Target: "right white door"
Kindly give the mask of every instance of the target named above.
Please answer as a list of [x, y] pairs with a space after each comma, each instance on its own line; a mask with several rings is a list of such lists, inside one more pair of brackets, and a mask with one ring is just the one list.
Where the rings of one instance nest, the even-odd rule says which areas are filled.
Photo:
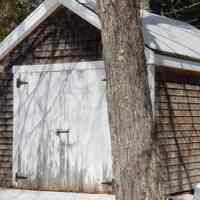
[[111, 166], [111, 153], [110, 134], [109, 130], [106, 97], [106, 91], [105, 74], [104, 69], [96, 69], [91, 70], [72, 70], [71, 75], [71, 87], [68, 98], [69, 108], [69, 117], [70, 131], [68, 145], [65, 147], [68, 149], [69, 167], [69, 179], [71, 190], [76, 186], [76, 189], [83, 187], [83, 191], [91, 191], [106, 190], [107, 186], [101, 184], [104, 182], [112, 180]]

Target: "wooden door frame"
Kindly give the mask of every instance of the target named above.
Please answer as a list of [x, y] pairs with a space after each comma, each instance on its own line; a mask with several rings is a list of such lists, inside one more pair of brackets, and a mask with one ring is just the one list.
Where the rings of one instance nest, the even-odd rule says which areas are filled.
[[104, 61], [100, 60], [100, 61], [79, 62], [65, 63], [47, 64], [33, 65], [14, 65], [12, 71], [14, 75], [18, 73], [22, 73], [39, 72], [52, 72], [59, 71], [70, 70], [79, 69], [77, 70], [86, 69], [103, 69], [104, 67]]
[[[62, 71], [75, 70], [94, 69], [104, 69], [104, 61], [100, 60], [101, 61], [94, 61], [66, 63], [47, 64], [33, 65], [14, 65], [12, 69], [13, 75], [13, 81], [14, 79], [13, 88], [13, 115], [14, 117], [15, 103], [14, 94], [16, 86], [16, 80], [17, 74], [24, 73], [30, 73], [51, 72]], [[12, 186], [15, 187], [16, 179], [15, 175], [16, 173], [16, 168], [15, 170], [13, 164], [14, 162], [14, 157], [15, 151], [14, 153], [14, 148], [12, 148]], [[15, 126], [15, 121], [13, 118], [13, 134], [14, 136]], [[14, 146], [14, 142], [13, 140], [13, 144]]]

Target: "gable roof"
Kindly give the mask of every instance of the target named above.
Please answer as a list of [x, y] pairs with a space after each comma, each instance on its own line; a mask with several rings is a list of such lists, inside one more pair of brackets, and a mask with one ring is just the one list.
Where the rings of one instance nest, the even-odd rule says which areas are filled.
[[[143, 11], [143, 32], [145, 44], [150, 48], [156, 50], [163, 52], [167, 52], [171, 54], [177, 54], [193, 58], [200, 59], [200, 30], [199, 30], [188, 24], [175, 20], [153, 14]], [[95, 12], [96, 6], [96, 0], [46, 0], [34, 11], [13, 31], [0, 43], [0, 61], [11, 51], [24, 39], [42, 22], [56, 10], [60, 5], [64, 6], [88, 22], [94, 26], [98, 29], [101, 29], [101, 25], [100, 20], [98, 16]]]

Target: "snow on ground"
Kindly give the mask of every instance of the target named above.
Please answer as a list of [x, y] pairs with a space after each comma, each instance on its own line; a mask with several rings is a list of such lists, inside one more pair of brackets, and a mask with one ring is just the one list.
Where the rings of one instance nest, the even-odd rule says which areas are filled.
[[189, 194], [183, 194], [185, 195], [174, 196], [168, 199], [171, 200], [193, 200], [193, 195]]
[[[115, 199], [114, 195], [100, 194], [89, 194], [77, 193], [57, 192], [37, 191], [24, 190], [10, 189], [4, 188], [0, 188], [0, 200], [115, 200]], [[193, 200], [193, 195], [189, 194], [183, 194], [185, 195], [174, 196], [169, 198], [169, 200]]]
[[0, 191], [0, 200], [115, 200], [114, 196], [113, 195], [99, 194], [90, 194], [74, 193], [56, 192], [51, 192], [37, 191], [19, 190], [9, 189], [5, 189], [1, 188]]

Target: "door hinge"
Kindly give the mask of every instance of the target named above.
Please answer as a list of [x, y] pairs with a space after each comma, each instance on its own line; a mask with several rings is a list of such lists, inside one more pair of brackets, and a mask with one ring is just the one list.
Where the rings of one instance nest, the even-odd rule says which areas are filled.
[[101, 184], [105, 185], [109, 185], [110, 186], [114, 185], [114, 179], [110, 180], [107, 180], [101, 183]]
[[16, 183], [18, 180], [24, 180], [29, 178], [18, 173], [16, 173], [15, 176]]
[[17, 88], [19, 88], [23, 85], [25, 85], [29, 83], [25, 81], [23, 81], [19, 78], [17, 78], [17, 80], [16, 84]]

